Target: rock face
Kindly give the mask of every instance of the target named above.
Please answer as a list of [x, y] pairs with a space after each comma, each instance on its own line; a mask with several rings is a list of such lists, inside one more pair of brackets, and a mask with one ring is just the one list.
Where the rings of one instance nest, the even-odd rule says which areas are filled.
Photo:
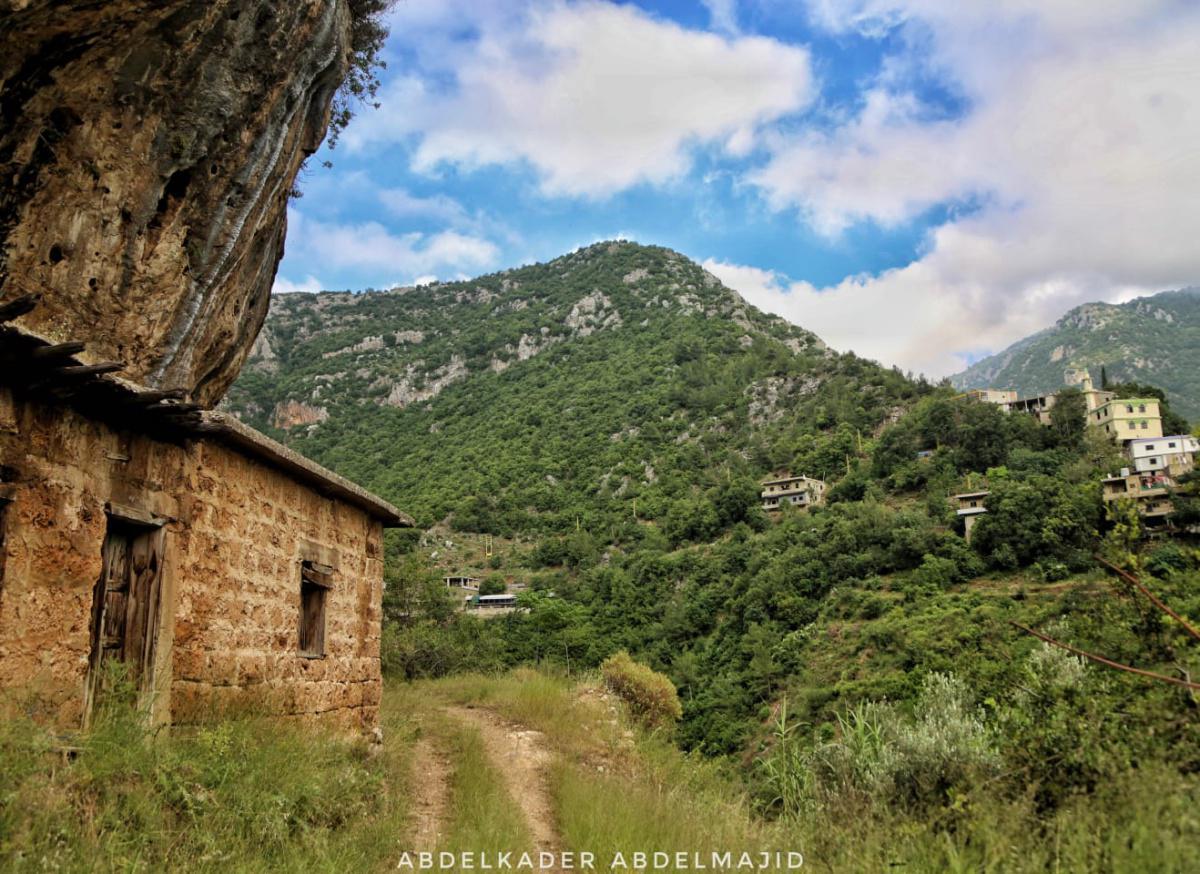
[[126, 365], [124, 376], [153, 388], [187, 388], [201, 405], [215, 404], [235, 377], [266, 315], [273, 276], [283, 250], [288, 196], [302, 160], [317, 148], [328, 126], [330, 104], [349, 64], [351, 18], [347, 0], [0, 0], [0, 252], [0, 302], [31, 292], [43, 294], [42, 303], [17, 323], [62, 341], [85, 341], [89, 360], [116, 360]]

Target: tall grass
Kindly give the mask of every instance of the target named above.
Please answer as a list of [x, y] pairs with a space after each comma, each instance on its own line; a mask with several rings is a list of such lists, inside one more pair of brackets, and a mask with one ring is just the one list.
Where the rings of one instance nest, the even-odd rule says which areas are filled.
[[603, 696], [597, 677], [581, 684], [557, 675], [522, 668], [500, 677], [458, 676], [430, 684], [431, 693], [452, 701], [489, 707], [520, 724], [542, 731], [549, 746], [561, 753], [549, 774], [549, 787], [565, 849], [592, 852], [601, 868], [619, 851], [629, 860], [634, 852], [804, 851], [782, 830], [753, 816], [748, 797], [725, 764], [683, 754], [659, 733], [643, 730], [616, 705], [616, 699]]
[[401, 784], [403, 752], [391, 747], [372, 757], [365, 745], [305, 728], [252, 718], [226, 719], [201, 728], [154, 736], [130, 707], [111, 707], [101, 714], [93, 728], [66, 751], [57, 738], [25, 719], [0, 720], [0, 869], [78, 871], [316, 871], [369, 870], [394, 864], [395, 836], [404, 824], [405, 796], [394, 788]]

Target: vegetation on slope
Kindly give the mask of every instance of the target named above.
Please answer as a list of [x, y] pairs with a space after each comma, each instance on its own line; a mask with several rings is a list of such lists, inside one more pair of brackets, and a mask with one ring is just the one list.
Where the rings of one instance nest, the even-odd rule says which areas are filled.
[[[684, 516], [704, 489], [754, 491], [757, 477], [789, 463], [820, 477], [843, 469], [857, 446], [898, 404], [928, 389], [861, 359], [830, 354], [814, 336], [755, 310], [694, 264], [668, 250], [623, 244], [599, 244], [552, 262], [466, 282], [373, 294], [288, 295], [275, 300], [260, 349], [228, 399], [233, 410], [311, 457], [371, 487], [415, 515], [426, 526], [448, 517], [459, 530], [543, 535], [587, 531], [600, 542], [638, 540], [646, 534], [643, 522]], [[328, 418], [284, 432], [271, 428], [274, 413], [290, 403], [303, 404]], [[721, 519], [697, 522], [715, 530]]]
[[[1096, 568], [1097, 550], [1133, 569], [1186, 616], [1200, 616], [1199, 555], [1186, 541], [1144, 541], [1131, 507], [1105, 512], [1098, 478], [1124, 464], [1114, 445], [1083, 428], [1077, 392], [1063, 392], [1051, 427], [825, 349], [809, 335], [757, 313], [673, 252], [607, 243], [554, 262], [479, 280], [400, 294], [296, 296], [276, 306], [267, 340], [233, 402], [261, 425], [291, 403], [321, 414], [283, 434], [295, 447], [364, 481], [439, 527], [438, 540], [418, 534], [389, 541], [384, 662], [390, 671], [415, 679], [534, 663], [578, 672], [622, 650], [673, 679], [683, 708], [676, 743], [739, 767], [761, 812], [795, 823], [814, 816], [842, 839], [853, 821], [859, 856], [824, 844], [825, 853], [870, 870], [904, 857], [928, 868], [1016, 865], [1011, 852], [1023, 846], [1031, 871], [1050, 865], [1113, 871], [1149, 858], [1156, 840], [1172, 847], [1162, 870], [1186, 870], [1187, 799], [1194, 796], [1200, 746], [1190, 691], [1059, 657], [1013, 623], [1047, 630], [1075, 646], [1166, 675], [1190, 676], [1196, 647], [1172, 623]], [[519, 612], [486, 622], [458, 613], [432, 567], [449, 536], [467, 541], [480, 531], [505, 536], [506, 549], [485, 561], [498, 579], [525, 585]], [[828, 479], [827, 506], [768, 518], [759, 507], [758, 480], [784, 469]], [[990, 507], [967, 544], [948, 495], [986, 485]], [[1082, 829], [1090, 816], [1127, 831], [1116, 843], [1090, 839]], [[1118, 806], [1121, 792], [1144, 800], [1163, 826]], [[1178, 794], [1151, 799], [1155, 782]]]

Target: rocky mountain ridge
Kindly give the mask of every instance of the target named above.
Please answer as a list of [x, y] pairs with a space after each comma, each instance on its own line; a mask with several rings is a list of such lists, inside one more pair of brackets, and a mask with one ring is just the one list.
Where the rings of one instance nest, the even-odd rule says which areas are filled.
[[[763, 470], [791, 463], [793, 444], [768, 437], [775, 432], [819, 431], [843, 425], [870, 432], [896, 407], [896, 393], [910, 390], [904, 377], [855, 358], [833, 353], [812, 333], [754, 308], [695, 263], [669, 249], [606, 241], [551, 261], [464, 281], [387, 291], [300, 293], [277, 296], [245, 371], [230, 393], [225, 407], [304, 452], [417, 511], [427, 525], [444, 520], [465, 502], [504, 506], [508, 532], [569, 524], [568, 508], [599, 507], [614, 513], [611, 498], [634, 501], [640, 491], [661, 492], [664, 475], [675, 492], [724, 462]], [[840, 455], [813, 465], [831, 471], [845, 460]], [[643, 496], [637, 512], [654, 514], [656, 504]]]
[[1102, 366], [1111, 381], [1147, 383], [1167, 390], [1175, 408], [1190, 419], [1200, 418], [1200, 288], [1192, 287], [1136, 299], [1123, 304], [1088, 303], [1072, 309], [1052, 326], [974, 364], [950, 380], [958, 388], [1013, 388], [1026, 395], [1058, 390], [1062, 386], [1064, 370], [1075, 365], [1089, 368], [1098, 382]]

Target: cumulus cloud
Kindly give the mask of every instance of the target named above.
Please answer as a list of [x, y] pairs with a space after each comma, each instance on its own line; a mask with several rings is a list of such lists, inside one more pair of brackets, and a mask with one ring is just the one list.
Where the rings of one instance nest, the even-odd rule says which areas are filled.
[[[468, 19], [444, 19], [427, 3], [417, 3], [396, 26], [400, 35], [406, 22], [437, 44], [440, 57], [431, 57], [427, 47], [414, 48], [423, 62], [423, 75], [400, 76], [387, 83], [380, 96], [382, 111], [364, 114], [342, 139], [350, 149], [414, 139], [414, 167], [432, 173], [443, 163], [468, 168], [522, 162], [534, 167], [546, 194], [601, 196], [644, 182], [664, 182], [689, 171], [697, 145], [746, 153], [767, 123], [802, 109], [813, 97], [808, 51], [764, 37], [729, 37], [693, 30], [651, 16], [633, 6], [594, 2], [533, 2], [518, 13], [460, 10]], [[478, 27], [478, 38], [465, 43], [446, 38], [446, 27], [460, 34], [468, 22]], [[718, 18], [727, 4], [713, 3]]]
[[427, 219], [437, 221], [450, 226], [460, 226], [473, 223], [471, 215], [461, 203], [451, 197], [439, 194], [427, 197], [416, 196], [406, 190], [397, 188], [381, 189], [378, 195], [380, 201], [388, 212], [399, 218], [412, 219]]
[[272, 288], [272, 294], [282, 294], [300, 292], [316, 293], [326, 288], [317, 277], [309, 274], [301, 282], [294, 282], [280, 275], [276, 276]]
[[395, 234], [379, 223], [371, 221], [355, 224], [331, 223], [312, 218], [296, 210], [289, 210], [289, 246], [303, 250], [306, 258], [329, 266], [386, 275], [414, 276], [441, 273], [457, 274], [463, 271], [474, 271], [494, 265], [499, 255], [498, 247], [489, 240], [449, 230], [428, 234], [417, 232]]
[[[999, 347], [1045, 326], [1075, 304], [1194, 283], [1200, 272], [1200, 203], [1194, 195], [1200, 188], [1200, 7], [1171, 0], [1096, 3], [1079, 0], [1008, 0], [987, 4], [942, 0], [863, 0], [841, 3], [812, 2], [813, 19], [834, 30], [853, 29], [868, 36], [899, 27], [905, 48], [867, 90], [858, 113], [841, 126], [775, 135], [769, 160], [748, 177], [777, 209], [791, 209], [831, 238], [860, 221], [899, 226], [935, 205], [962, 204], [954, 216], [931, 233], [919, 259], [907, 266], [820, 289], [773, 274], [714, 262], [712, 269], [757, 303], [822, 333], [832, 344], [938, 376], [959, 369], [972, 352]], [[938, 75], [961, 96], [966, 109], [951, 119], [931, 111], [912, 84], [915, 72]]]

